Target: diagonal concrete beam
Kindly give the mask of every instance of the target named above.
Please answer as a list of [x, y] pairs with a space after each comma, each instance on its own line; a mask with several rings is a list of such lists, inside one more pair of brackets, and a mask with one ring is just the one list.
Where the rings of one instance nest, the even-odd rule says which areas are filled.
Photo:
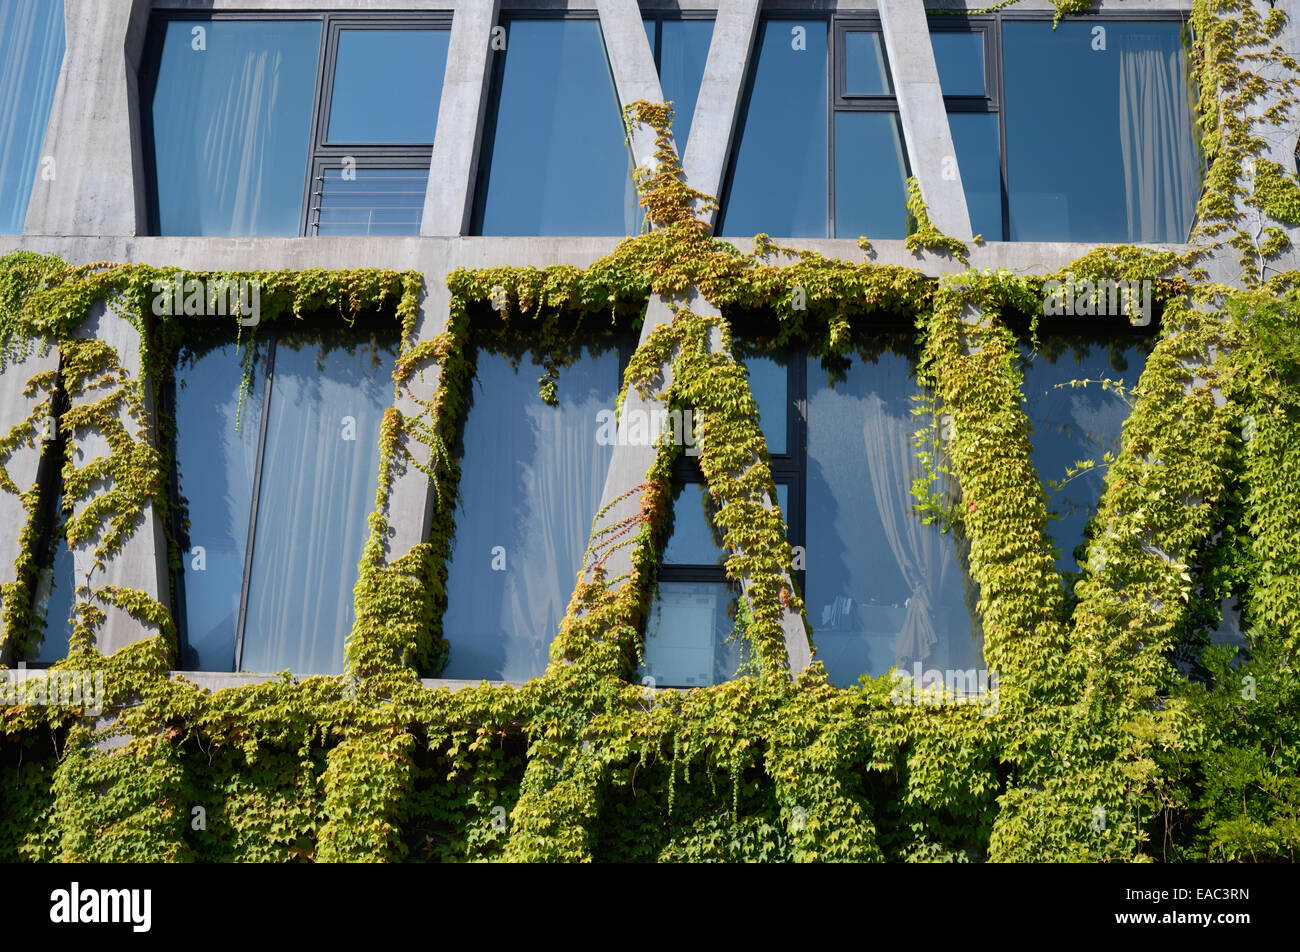
[[683, 165], [687, 182], [696, 189], [711, 196], [719, 197], [734, 136], [758, 25], [761, 0], [736, 0], [719, 5], [707, 61], [695, 110]]
[[[639, 6], [634, 0], [596, 0], [606, 50], [621, 108], [639, 100], [655, 103], [663, 102], [663, 93]], [[654, 163], [655, 131], [638, 122], [631, 130], [629, 140], [635, 165], [646, 168]]]
[[499, 0], [456, 0], [421, 227], [421, 236], [454, 236], [467, 233], [473, 200], [481, 136], [487, 106], [492, 60], [492, 30], [498, 19]]
[[932, 221], [941, 232], [967, 242], [973, 234], [945, 106], [943, 100], [923, 0], [878, 0], [883, 36], [890, 65], [912, 174], [917, 178]]

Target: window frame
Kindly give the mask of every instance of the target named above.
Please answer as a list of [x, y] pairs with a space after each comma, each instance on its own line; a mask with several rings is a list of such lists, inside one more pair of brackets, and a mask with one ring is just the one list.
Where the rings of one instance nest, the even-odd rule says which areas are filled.
[[373, 144], [346, 145], [326, 142], [333, 76], [337, 61], [338, 36], [343, 29], [451, 29], [454, 15], [453, 4], [448, 0], [448, 10], [405, 12], [378, 11], [370, 12], [283, 9], [250, 11], [155, 9], [150, 14], [140, 69], [138, 102], [144, 160], [148, 236], [161, 236], [157, 180], [157, 163], [152, 116], [152, 105], [159, 78], [159, 68], [168, 25], [174, 21], [201, 23], [224, 21], [315, 21], [321, 26], [303, 193], [298, 237], [313, 237], [320, 210], [314, 207], [318, 168], [324, 163], [350, 155], [357, 159], [357, 168], [404, 168], [416, 166], [383, 164], [392, 161], [409, 162], [422, 157], [429, 167], [433, 143]]
[[[1051, 10], [1022, 10], [1008, 9], [990, 13], [966, 16], [941, 14], [926, 10], [928, 33], [932, 35], [937, 32], [983, 32], [986, 86], [984, 97], [943, 95], [946, 117], [954, 112], [998, 115], [999, 162], [1001, 183], [1002, 233], [998, 240], [1010, 242], [1010, 198], [1006, 133], [1004, 49], [1003, 27], [1006, 22], [1052, 22], [1053, 15]], [[1069, 17], [1066, 22], [1088, 22], [1103, 26], [1109, 22], [1177, 22], [1191, 30], [1192, 26], [1189, 13], [1175, 10], [1108, 10], [1083, 17]], [[1194, 219], [1189, 225], [1189, 229], [1196, 227]]]

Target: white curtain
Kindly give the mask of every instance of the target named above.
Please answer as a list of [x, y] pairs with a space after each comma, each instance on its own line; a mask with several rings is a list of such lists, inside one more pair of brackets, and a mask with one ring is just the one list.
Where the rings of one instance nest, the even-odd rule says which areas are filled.
[[886, 540], [906, 584], [911, 589], [904, 622], [896, 643], [894, 663], [905, 670], [912, 662], [925, 660], [939, 640], [934, 611], [954, 562], [948, 540], [931, 526], [925, 526], [912, 510], [911, 486], [915, 462], [911, 440], [913, 422], [909, 416], [888, 414], [884, 401], [874, 394], [866, 398], [867, 410], [863, 427], [865, 454], [873, 493]]
[[1184, 57], [1180, 48], [1162, 49], [1151, 43], [1151, 38], [1140, 34], [1125, 37], [1121, 43], [1118, 111], [1120, 142], [1124, 164], [1128, 241], [1185, 241], [1192, 220], [1197, 194], [1199, 166], [1191, 120]]
[[63, 0], [0, 0], [0, 233], [21, 233], [31, 191], [41, 158], [40, 153], [63, 57], [65, 40]]

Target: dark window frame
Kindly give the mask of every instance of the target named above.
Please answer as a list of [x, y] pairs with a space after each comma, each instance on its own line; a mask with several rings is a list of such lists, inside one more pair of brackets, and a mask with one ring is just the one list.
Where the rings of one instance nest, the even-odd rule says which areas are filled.
[[361, 13], [352, 11], [299, 10], [215, 11], [156, 9], [150, 15], [139, 73], [139, 108], [147, 195], [146, 206], [148, 235], [159, 236], [161, 232], [157, 187], [157, 166], [151, 106], [157, 89], [159, 67], [168, 25], [174, 21], [201, 23], [221, 21], [292, 21], [317, 22], [321, 28], [301, 212], [299, 237], [313, 236], [320, 212], [312, 206], [317, 188], [317, 169], [331, 160], [337, 162], [349, 155], [357, 159], [357, 168], [406, 168], [415, 166], [385, 164], [395, 161], [402, 163], [422, 156], [428, 169], [433, 143], [343, 145], [326, 141], [333, 76], [337, 60], [338, 37], [342, 29], [451, 29], [454, 14], [450, 2], [446, 11], [386, 12]]

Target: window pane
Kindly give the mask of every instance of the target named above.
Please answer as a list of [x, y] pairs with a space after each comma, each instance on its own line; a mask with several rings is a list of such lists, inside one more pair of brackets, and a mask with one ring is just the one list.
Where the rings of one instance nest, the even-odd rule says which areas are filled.
[[738, 639], [731, 640], [735, 626], [734, 618], [740, 597], [739, 588], [730, 583], [661, 581], [647, 620], [643, 664], [637, 674], [638, 679], [650, 677], [656, 687], [691, 687], [722, 683], [736, 676], [745, 654]]
[[273, 672], [285, 669], [302, 674], [333, 674], [342, 670], [344, 644], [354, 621], [353, 592], [377, 487], [380, 423], [393, 398], [392, 370], [398, 346], [396, 329], [374, 338], [344, 329], [324, 334], [299, 331], [279, 336], [276, 346], [242, 660], [244, 671]]
[[844, 34], [845, 59], [844, 68], [846, 95], [893, 95], [893, 89], [885, 52], [882, 35], [874, 31], [851, 31]]
[[1001, 170], [998, 119], [996, 114], [974, 113], [949, 113], [948, 118], [972, 227], [974, 233], [989, 241], [1002, 240]]
[[[1061, 519], [1050, 524], [1050, 530], [1060, 550], [1056, 565], [1062, 572], [1077, 572], [1088, 556], [1077, 562], [1072, 553], [1084, 539], [1085, 528], [1097, 510], [1106, 477], [1105, 454], [1119, 451], [1122, 427], [1131, 409], [1126, 399], [1102, 383], [1109, 380], [1127, 389], [1135, 387], [1153, 343], [1151, 338], [1131, 336], [1117, 337], [1103, 344], [1074, 337], [1040, 336], [1038, 351], [1032, 354], [1022, 346], [1026, 411], [1032, 425], [1033, 463], [1041, 479], [1065, 484], [1048, 492], [1049, 511]], [[1093, 460], [1097, 466], [1070, 478], [1068, 473], [1081, 460]]]
[[328, 140], [333, 143], [433, 143], [447, 56], [450, 31], [417, 29], [385, 30], [344, 29], [339, 32], [337, 60], [332, 87]]
[[938, 69], [941, 91], [944, 96], [986, 96], [983, 32], [932, 32], [931, 37], [933, 51]]
[[[301, 230], [302, 197], [307, 168], [321, 26], [317, 21], [168, 21], [151, 111], [159, 224], [161, 235], [298, 235]], [[192, 30], [205, 30], [201, 45]]]
[[[768, 20], [762, 24], [757, 58], [725, 205], [720, 213], [719, 234], [748, 237], [762, 232], [777, 237], [827, 237], [827, 100], [826, 21]], [[800, 27], [803, 31], [803, 43], [796, 43]]]
[[377, 168], [353, 168], [345, 179], [341, 168], [325, 168], [321, 188], [317, 236], [368, 236], [419, 235], [429, 170], [416, 168], [391, 169]]
[[862, 236], [882, 239], [903, 238], [907, 233], [906, 190], [907, 167], [901, 128], [897, 114], [886, 112], [838, 112], [835, 116], [835, 237], [848, 238]]
[[660, 57], [658, 65], [662, 91], [666, 101], [672, 102], [674, 106], [673, 136], [680, 156], [684, 156], [696, 102], [706, 63], [713, 30], [713, 20], [664, 20], [662, 27], [662, 40]]
[[[1199, 191], [1200, 166], [1189, 107], [1189, 81], [1179, 23], [1085, 22], [1062, 22], [1054, 33], [1049, 22], [1006, 22], [1003, 28], [1003, 46], [1010, 229], [1011, 240], [1065, 240], [1085, 242], [1185, 242]], [[1043, 125], [1047, 116], [1069, 116], [1069, 122], [1054, 136]]]
[[40, 572], [34, 599], [35, 613], [43, 619], [43, 640], [27, 657], [27, 661], [39, 664], [51, 664], [65, 658], [68, 654], [72, 629], [71, 617], [74, 609], [76, 583], [74, 562], [63, 527], [62, 496], [61, 490], [56, 498], [52, 514], [55, 526], [54, 552], [50, 566]]
[[[714, 521], [718, 509], [704, 483], [679, 483], [674, 488], [673, 496], [674, 516], [673, 531], [665, 547], [661, 563], [669, 565], [724, 566], [729, 553], [726, 548], [724, 535]], [[777, 504], [788, 524], [789, 486], [778, 482], [776, 486]]]
[[917, 425], [911, 397], [918, 393], [909, 358], [902, 349], [883, 353], [874, 363], [856, 359], [846, 372], [830, 377], [817, 359], [809, 359], [806, 536], [807, 609], [818, 654], [836, 685], [853, 685], [861, 674], [880, 675], [896, 665], [910, 674], [918, 661], [925, 668], [964, 670], [980, 668], [982, 640], [974, 612], [975, 592], [967, 592], [952, 535], [923, 524], [913, 510], [912, 481], [917, 472], [912, 437]]
[[517, 20], [510, 20], [507, 52], [496, 54], [504, 58], [490, 153], [482, 175], [478, 233], [486, 235], [625, 235], [635, 230], [633, 188], [619, 104], [605, 56], [599, 23], [589, 20]]
[[539, 367], [526, 362], [513, 369], [507, 357], [480, 350], [460, 450], [461, 469], [454, 550], [448, 569], [448, 602], [441, 627], [451, 647], [443, 678], [524, 680], [542, 674], [582, 563], [614, 448], [598, 443], [600, 411], [613, 409], [618, 387], [618, 355], [613, 348], [588, 355], [559, 372], [557, 408], [543, 404], [538, 394]]
[[789, 405], [788, 384], [788, 372], [785, 359], [768, 356], [745, 357], [742, 361], [748, 372], [750, 389], [758, 405], [762, 430], [770, 455], [783, 455], [789, 452], [787, 444]]
[[20, 234], [23, 230], [28, 203], [41, 158], [40, 154], [65, 49], [63, 0], [6, 0], [0, 4], [0, 234]]
[[258, 345], [252, 356], [250, 386], [240, 403], [241, 372], [246, 350], [224, 335], [219, 342], [189, 336], [179, 355], [176, 373], [176, 460], [180, 491], [189, 528], [182, 540], [180, 592], [184, 602], [185, 619], [180, 664], [184, 670], [234, 671], [235, 644], [264, 387], [265, 343]]

